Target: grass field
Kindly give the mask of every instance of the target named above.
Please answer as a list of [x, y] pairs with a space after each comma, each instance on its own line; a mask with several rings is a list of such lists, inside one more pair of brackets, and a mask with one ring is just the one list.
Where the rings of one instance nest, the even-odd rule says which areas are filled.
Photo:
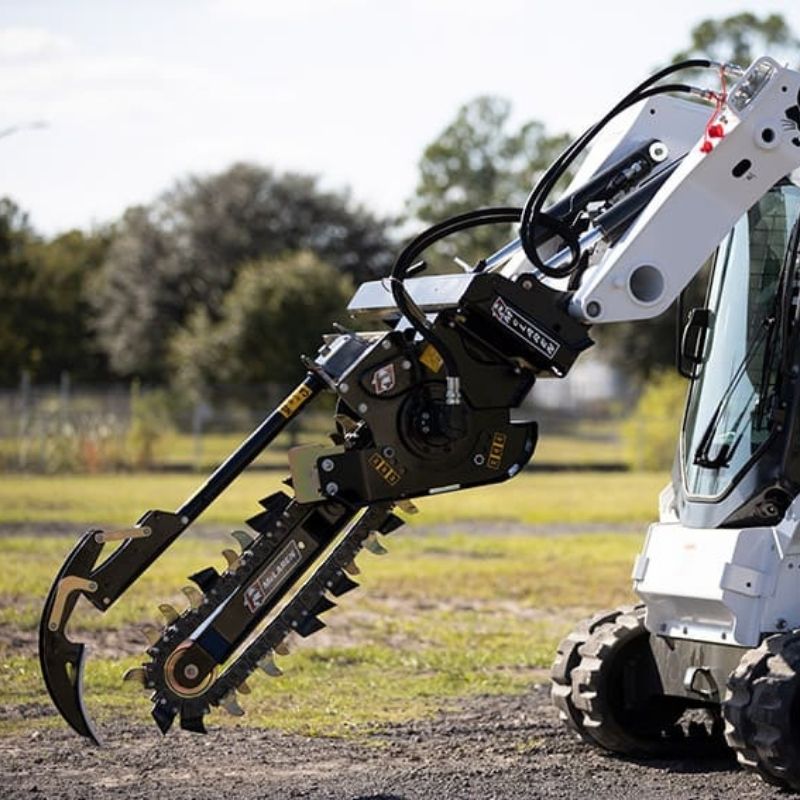
[[[238, 723], [215, 711], [211, 724], [268, 725], [287, 730], [330, 735], [351, 735], [393, 721], [430, 714], [452, 700], [477, 692], [517, 692], [543, 677], [559, 638], [580, 616], [630, 600], [630, 568], [643, 534], [614, 531], [617, 525], [643, 524], [652, 516], [665, 476], [645, 474], [527, 474], [503, 485], [425, 500], [415, 520], [425, 528], [405, 527], [385, 540], [391, 555], [381, 558], [364, 553], [360, 558], [362, 588], [342, 598], [341, 607], [325, 615], [329, 626], [279, 662], [286, 673], [280, 680], [254, 676], [251, 694], [241, 700], [249, 715]], [[35, 628], [44, 595], [73, 538], [36, 533], [37, 522], [74, 522], [77, 534], [85, 524], [128, 524], [149, 507], [174, 508], [198, 482], [186, 475], [123, 475], [90, 477], [4, 477], [0, 482], [0, 522], [18, 524], [2, 538], [5, 568], [0, 583], [0, 733], [11, 734], [59, 724], [44, 694], [35, 655]], [[232, 540], [206, 533], [185, 535], [105, 616], [89, 610], [75, 617], [75, 638], [88, 640], [95, 650], [87, 671], [87, 700], [92, 715], [108, 722], [121, 715], [143, 719], [151, 707], [145, 696], [124, 690], [119, 679], [125, 668], [140, 662], [145, 640], [137, 637], [136, 624], [156, 621], [156, 604], [166, 600], [180, 609], [186, 603], [179, 590], [190, 573], [205, 565], [225, 566], [218, 552]], [[208, 522], [236, 526], [255, 509], [255, 499], [277, 489], [278, 477], [259, 473], [244, 476], [203, 519]], [[510, 520], [537, 523], [536, 534], [523, 532], [482, 534], [481, 521]], [[595, 532], [581, 533], [581, 526], [590, 522]]]
[[[425, 514], [419, 518], [427, 524], [465, 520], [510, 520], [537, 524], [580, 523], [621, 523], [645, 521], [653, 516], [659, 492], [668, 480], [662, 473], [589, 473], [525, 473], [506, 483], [423, 499], [416, 503]], [[148, 508], [176, 509], [203, 481], [203, 477], [181, 474], [123, 473], [114, 475], [23, 476], [9, 475], [0, 477], [0, 523], [74, 522], [78, 525], [87, 524], [108, 525], [133, 523]], [[249, 472], [239, 478], [201, 518], [205, 522], [237, 525], [257, 511], [256, 500], [281, 488], [282, 473]]]
[[[622, 464], [626, 459], [617, 421], [595, 421], [578, 425], [570, 435], [547, 433], [538, 442], [534, 460], [537, 464], [575, 465]], [[170, 432], [163, 434], [154, 446], [151, 467], [173, 468], [179, 467], [208, 472], [224, 460], [248, 435], [249, 430], [236, 433], [206, 433], [198, 437], [186, 433]], [[329, 423], [328, 418], [317, 416], [303, 429], [297, 431], [294, 440], [289, 432], [284, 432], [253, 462], [258, 466], [279, 469], [285, 467], [288, 449], [291, 445], [326, 441]], [[68, 442], [30, 440], [13, 438], [0, 438], [0, 472], [3, 464], [13, 465], [19, 463], [22, 453], [27, 452], [26, 462], [49, 464], [46, 453], [61, 446], [68, 448]], [[113, 441], [111, 449], [124, 464], [132, 465], [137, 463], [135, 448], [123, 439]], [[82, 472], [79, 458], [74, 468]], [[41, 466], [38, 471], [51, 471]], [[64, 471], [53, 467], [52, 472]]]

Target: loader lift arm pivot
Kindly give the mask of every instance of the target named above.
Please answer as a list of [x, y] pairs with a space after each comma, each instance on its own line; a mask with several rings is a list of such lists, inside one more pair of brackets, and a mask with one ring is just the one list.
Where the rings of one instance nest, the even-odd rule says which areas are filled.
[[[246, 678], [257, 668], [276, 675], [272, 654], [287, 652], [292, 635], [309, 636], [325, 625], [318, 616], [334, 606], [334, 598], [355, 588], [353, 558], [362, 548], [381, 553], [380, 539], [403, 524], [393, 510], [414, 498], [508, 480], [524, 468], [536, 449], [537, 425], [523, 407], [537, 379], [566, 376], [578, 356], [592, 344], [589, 325], [656, 316], [673, 302], [741, 213], [800, 162], [800, 146], [783, 134], [777, 117], [800, 89], [800, 75], [761, 58], [732, 89], [728, 105], [722, 92], [657, 82], [680, 69], [703, 67], [730, 77], [737, 70], [701, 59], [670, 67], [637, 87], [561, 156], [533, 191], [525, 209], [483, 209], [443, 222], [415, 238], [400, 254], [389, 280], [362, 284], [350, 304], [350, 313], [377, 321], [379, 331], [330, 334], [308, 366], [308, 376], [176, 512], [149, 511], [128, 531], [87, 530], [58, 573], [45, 603], [40, 631], [40, 660], [47, 687], [59, 712], [79, 734], [98, 741], [81, 699], [85, 646], [68, 638], [67, 626], [81, 595], [103, 613], [322, 390], [337, 395], [332, 445], [308, 445], [290, 450], [291, 495], [280, 492], [261, 501], [262, 511], [246, 521], [253, 533], [234, 532], [242, 551], [225, 550], [226, 569], [207, 567], [189, 578], [197, 585], [184, 590], [191, 605], [182, 613], [162, 604], [166, 627], [150, 631], [146, 662], [126, 675], [151, 691], [154, 719], [164, 733], [177, 717], [187, 730], [200, 731], [212, 706], [240, 714], [237, 693], [247, 693]], [[418, 260], [435, 241], [465, 228], [521, 219], [520, 238], [479, 262], [472, 271], [456, 276], [410, 277], [424, 266]], [[544, 210], [544, 204], [563, 171], [592, 142], [594, 147], [568, 193]], [[675, 92], [714, 102], [715, 144], [706, 148], [709, 107], [675, 99]], [[628, 122], [623, 134], [608, 135], [607, 123], [623, 114]], [[780, 134], [776, 145], [763, 146], [766, 126]]]

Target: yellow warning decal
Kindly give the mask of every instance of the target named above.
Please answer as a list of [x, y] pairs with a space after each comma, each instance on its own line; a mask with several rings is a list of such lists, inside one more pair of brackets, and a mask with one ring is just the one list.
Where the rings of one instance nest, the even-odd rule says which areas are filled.
[[308, 386], [301, 384], [285, 399], [278, 409], [279, 413], [287, 419], [293, 415], [307, 399], [311, 397], [312, 393]]
[[496, 470], [500, 468], [507, 440], [506, 434], [499, 432], [495, 432], [492, 437], [487, 462], [488, 467]]
[[370, 466], [390, 485], [395, 485], [400, 481], [401, 475], [392, 465], [377, 453], [374, 453], [369, 460]]
[[419, 358], [420, 362], [433, 372], [436, 373], [441, 369], [443, 362], [442, 358], [436, 349], [432, 345], [428, 344], [422, 352]]

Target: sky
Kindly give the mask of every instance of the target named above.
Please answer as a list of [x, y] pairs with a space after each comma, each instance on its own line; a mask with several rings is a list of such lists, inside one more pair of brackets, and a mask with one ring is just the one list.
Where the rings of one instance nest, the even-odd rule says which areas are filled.
[[[46, 234], [111, 222], [129, 205], [149, 202], [182, 176], [218, 171], [236, 161], [249, 160], [278, 169], [318, 174], [326, 188], [351, 188], [354, 199], [379, 213], [398, 213], [414, 191], [421, 152], [451, 120], [461, 104], [483, 93], [510, 98], [516, 122], [540, 118], [550, 130], [579, 132], [636, 83], [688, 44], [690, 28], [702, 18], [727, 16], [747, 8], [741, 0], [670, 0], [669, 4], [630, 0], [490, 0], [135, 0], [0, 0], [0, 195], [9, 195], [29, 213], [34, 227]], [[800, 32], [800, 2], [778, 0], [748, 5], [758, 13], [779, 12]]]

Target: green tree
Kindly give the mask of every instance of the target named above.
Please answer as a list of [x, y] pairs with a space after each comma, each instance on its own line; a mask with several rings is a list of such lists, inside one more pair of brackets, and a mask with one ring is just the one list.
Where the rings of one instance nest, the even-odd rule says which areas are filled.
[[345, 307], [353, 288], [350, 277], [320, 260], [310, 252], [305, 251], [272, 259], [263, 259], [246, 264], [239, 271], [234, 284], [223, 300], [216, 321], [205, 307], [197, 307], [172, 342], [171, 352], [177, 381], [183, 388], [204, 393], [217, 382], [250, 385], [272, 382], [291, 383], [303, 375], [300, 354], [313, 355], [322, 343], [321, 335], [330, 331], [333, 322], [345, 316]]
[[104, 360], [97, 350], [92, 336], [90, 307], [87, 301], [88, 285], [102, 260], [108, 243], [108, 232], [88, 233], [73, 231], [47, 241], [38, 236], [29, 224], [27, 215], [8, 198], [0, 200], [0, 308], [0, 384], [9, 385], [17, 383], [23, 369], [39, 381], [57, 381], [61, 372], [67, 371], [79, 379], [89, 380], [104, 377], [106, 373]]
[[26, 214], [10, 199], [3, 197], [0, 201], [0, 307], [4, 310], [0, 316], [0, 382], [7, 385], [18, 380], [21, 369], [33, 370], [37, 367], [42, 356], [38, 343], [31, 342], [30, 320], [44, 313], [44, 305], [38, 302], [34, 291], [35, 271], [30, 259], [28, 248], [34, 236]]
[[661, 370], [654, 373], [640, 397], [635, 409], [623, 426], [622, 433], [626, 459], [633, 470], [667, 470], [673, 462], [686, 395], [686, 384], [674, 371]]
[[[436, 139], [426, 147], [419, 162], [419, 178], [415, 194], [408, 204], [409, 213], [424, 223], [433, 223], [450, 216], [488, 205], [521, 205], [540, 174], [565, 147], [570, 138], [565, 134], [549, 135], [541, 122], [529, 121], [516, 128], [511, 125], [511, 105], [508, 100], [494, 96], [480, 96], [461, 106], [453, 119]], [[511, 231], [505, 227], [501, 230], [478, 230], [455, 238], [456, 247], [442, 248], [450, 256], [455, 252], [467, 261], [483, 257], [510, 238]]]
[[62, 371], [69, 372], [76, 380], [91, 381], [107, 380], [110, 376], [107, 359], [97, 343], [94, 327], [94, 316], [91, 298], [95, 281], [108, 251], [114, 233], [110, 228], [91, 231], [72, 230], [47, 241], [35, 240], [30, 245], [30, 254], [36, 270], [35, 292], [47, 302], [48, 313], [41, 330], [43, 341], [40, 377], [49, 380], [56, 380]]
[[692, 28], [688, 47], [673, 55], [673, 63], [692, 57], [709, 57], [720, 62], [732, 62], [745, 67], [760, 55], [771, 55], [778, 60], [786, 58], [796, 63], [800, 43], [783, 15], [775, 13], [759, 16], [751, 12], [744, 12], [719, 19], [705, 19]]
[[243, 263], [304, 249], [312, 251], [338, 271], [360, 280], [385, 274], [393, 257], [388, 220], [380, 219], [353, 203], [348, 193], [323, 191], [313, 176], [280, 173], [251, 164], [237, 164], [220, 174], [184, 179], [150, 206], [130, 209], [122, 219], [99, 280], [96, 301], [100, 339], [116, 371], [159, 381], [167, 378], [166, 355], [169, 339], [194, 312], [201, 308], [212, 323], [218, 321], [224, 299]]

